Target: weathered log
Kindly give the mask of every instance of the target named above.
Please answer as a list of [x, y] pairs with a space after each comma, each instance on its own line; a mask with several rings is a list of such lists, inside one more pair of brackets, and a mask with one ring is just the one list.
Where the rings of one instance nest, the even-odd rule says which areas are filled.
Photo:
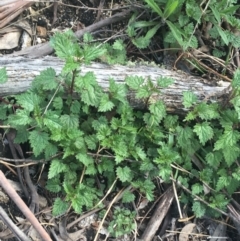
[[[147, 80], [149, 77], [154, 83], [160, 77], [166, 77], [174, 79], [174, 83], [168, 87], [161, 90], [161, 94], [150, 97], [152, 101], [160, 99], [164, 101], [169, 112], [178, 112], [183, 110], [182, 97], [184, 91], [191, 91], [195, 93], [200, 101], [204, 100], [215, 101], [221, 101], [222, 96], [226, 94], [226, 90], [230, 83], [222, 81], [221, 86], [215, 86], [205, 83], [206, 81], [199, 77], [191, 76], [180, 71], [173, 71], [165, 69], [163, 67], [139, 64], [137, 63], [130, 66], [115, 65], [111, 65], [100, 63], [93, 63], [89, 66], [83, 65], [81, 69], [82, 74], [91, 71], [95, 74], [99, 85], [107, 92], [109, 85], [109, 79], [112, 78], [119, 84], [123, 84], [126, 77], [131, 75], [136, 76], [142, 76]], [[20, 57], [13, 57], [5, 56], [0, 58], [0, 67], [6, 67], [8, 75], [8, 80], [5, 84], [0, 84], [0, 96], [4, 96], [16, 94], [26, 91], [30, 87], [31, 83], [35, 76], [39, 75], [40, 71], [44, 70], [51, 67], [59, 74], [64, 66], [64, 62], [58, 58], [49, 56], [43, 58], [35, 59]], [[134, 96], [134, 92], [130, 92], [129, 95], [130, 102], [133, 107], [142, 108], [143, 102], [135, 99]]]

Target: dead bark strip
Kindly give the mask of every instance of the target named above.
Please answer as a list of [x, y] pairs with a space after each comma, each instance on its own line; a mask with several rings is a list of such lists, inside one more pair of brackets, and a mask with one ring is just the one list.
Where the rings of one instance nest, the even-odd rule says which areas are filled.
[[[185, 91], [191, 91], [197, 95], [199, 101], [205, 100], [212, 101], [221, 101], [226, 94], [226, 90], [230, 83], [228, 82], [222, 82], [222, 86], [212, 86], [206, 83], [204, 79], [195, 76], [191, 76], [181, 72], [168, 70], [158, 66], [144, 65], [136, 63], [131, 66], [111, 65], [100, 63], [93, 63], [88, 66], [84, 65], [81, 69], [83, 75], [89, 71], [94, 73], [99, 84], [107, 93], [109, 85], [109, 79], [113, 78], [117, 84], [124, 84], [125, 78], [128, 76], [142, 76], [146, 81], [149, 77], [155, 84], [157, 79], [161, 77], [172, 78], [175, 82], [168, 87], [160, 90], [162, 94], [151, 96], [151, 101], [155, 101], [160, 100], [164, 101], [169, 112], [182, 112], [184, 109], [182, 103], [182, 96]], [[4, 56], [0, 58], [0, 67], [6, 67], [8, 75], [8, 80], [5, 84], [0, 84], [0, 95], [1, 97], [9, 95], [19, 94], [29, 89], [31, 83], [35, 76], [39, 75], [40, 71], [44, 70], [48, 68], [53, 68], [58, 75], [64, 66], [64, 62], [58, 58], [49, 56], [37, 59], [33, 59], [22, 57], [14, 57]], [[128, 97], [131, 105], [136, 108], [143, 108], [144, 106], [143, 101], [135, 98], [134, 92], [130, 92]]]
[[142, 235], [140, 240], [143, 241], [149, 241], [153, 240], [154, 236], [159, 228], [170, 207], [172, 203], [174, 196], [173, 188], [171, 187], [169, 187], [164, 194], [159, 203], [147, 226], [147, 227]]

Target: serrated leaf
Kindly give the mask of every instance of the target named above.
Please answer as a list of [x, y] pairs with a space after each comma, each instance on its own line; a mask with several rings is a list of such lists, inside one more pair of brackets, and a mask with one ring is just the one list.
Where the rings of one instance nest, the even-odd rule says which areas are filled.
[[49, 190], [51, 192], [57, 193], [61, 191], [61, 186], [59, 185], [60, 183], [59, 178], [51, 178], [53, 179], [48, 179], [47, 181], [47, 185], [45, 186], [47, 190]]
[[79, 102], [79, 101], [74, 100], [71, 104], [71, 105], [70, 109], [73, 114], [79, 114], [81, 107], [80, 103]]
[[68, 170], [67, 165], [62, 162], [61, 160], [57, 159], [53, 159], [51, 162], [48, 174], [48, 178], [50, 179], [54, 177], [60, 173], [64, 172], [62, 171], [66, 171]]
[[0, 84], [2, 84], [6, 82], [7, 82], [8, 77], [7, 74], [6, 67], [2, 68], [0, 70]]
[[223, 188], [228, 186], [229, 185], [229, 181], [227, 176], [223, 176], [219, 177], [219, 178], [217, 182], [216, 189], [216, 191], [219, 191], [223, 189]]
[[51, 143], [49, 143], [46, 148], [45, 151], [44, 155], [45, 153], [45, 159], [47, 159], [55, 155], [56, 153], [57, 155], [58, 150], [57, 146]]
[[84, 57], [84, 61], [87, 65], [88, 64], [93, 60], [99, 57], [105, 53], [106, 51], [106, 49], [104, 48], [99, 45], [100, 46], [90, 46], [84, 45], [84, 49], [83, 53]]
[[115, 79], [110, 78], [109, 83], [109, 93], [111, 94], [112, 98], [114, 98], [120, 101], [125, 104], [126, 102], [127, 104], [126, 94], [127, 96], [127, 90], [126, 85], [122, 85], [115, 83], [117, 82], [113, 80]]
[[199, 123], [194, 126], [194, 130], [193, 130], [197, 135], [199, 138], [201, 144], [204, 145], [205, 145], [205, 143], [209, 140], [213, 138], [213, 133], [214, 135], [212, 127], [210, 126], [208, 122], [202, 122], [204, 123]]
[[63, 106], [63, 101], [62, 97], [55, 97], [53, 101], [53, 107], [58, 110], [61, 110]]
[[218, 104], [208, 104], [203, 102], [201, 103], [197, 106], [196, 105], [195, 110], [198, 114], [201, 119], [205, 120], [209, 120], [219, 118], [219, 112], [218, 108], [219, 108]]
[[69, 207], [69, 203], [68, 203], [64, 201], [59, 198], [56, 198], [53, 205], [53, 209], [52, 212], [54, 216], [57, 216], [62, 215], [67, 212], [67, 211]]
[[144, 161], [146, 158], [146, 154], [142, 148], [140, 147], [136, 147], [135, 150], [139, 158]]
[[205, 214], [206, 210], [205, 206], [199, 202], [197, 202], [195, 201], [192, 206], [192, 210], [195, 214], [197, 218], [200, 218]]
[[236, 161], [240, 154], [240, 150], [238, 146], [239, 145], [235, 145], [233, 146], [225, 146], [225, 148], [221, 151], [223, 152], [224, 158], [229, 168], [235, 161]]
[[78, 160], [86, 166], [90, 166], [89, 165], [94, 163], [94, 161], [92, 157], [86, 154], [80, 153], [79, 152], [76, 156], [77, 160]]
[[66, 115], [62, 115], [60, 118], [60, 120], [63, 126], [70, 129], [74, 129], [78, 128], [79, 124], [79, 121], [78, 116], [72, 114], [70, 115], [64, 114]]
[[101, 98], [99, 107], [98, 108], [99, 112], [105, 112], [110, 111], [114, 108], [114, 104], [113, 102], [109, 100], [109, 98], [108, 94], [103, 94]]
[[78, 57], [79, 57], [80, 49], [79, 45], [77, 42], [77, 38], [72, 31], [73, 30], [69, 30], [62, 33], [55, 33], [55, 35], [50, 39], [50, 43], [54, 48], [56, 53], [59, 58], [65, 59], [69, 58], [69, 56]]
[[87, 135], [89, 136], [85, 136], [84, 139], [87, 145], [88, 149], [93, 150], [95, 150], [97, 146], [98, 140], [96, 136], [97, 135]]
[[125, 48], [123, 41], [124, 40], [119, 39], [115, 41], [113, 45], [113, 48], [119, 50], [124, 50]]
[[125, 166], [126, 167], [121, 168], [123, 167], [118, 167], [116, 171], [116, 173], [118, 177], [122, 182], [126, 182], [126, 181], [130, 182], [132, 180], [133, 176], [133, 174], [130, 168]]
[[20, 126], [20, 125], [24, 126], [29, 124], [33, 121], [28, 110], [24, 109], [17, 109], [16, 114], [14, 115], [10, 115], [8, 119], [9, 124], [13, 126]]
[[234, 130], [230, 128], [226, 129], [223, 135], [219, 137], [219, 139], [215, 142], [214, 149], [214, 150], [218, 150], [223, 149], [229, 146], [234, 146], [236, 143], [240, 138], [240, 133], [236, 130]]
[[139, 76], [127, 76], [125, 79], [126, 84], [132, 89], [134, 90], [138, 90], [140, 87], [144, 82], [144, 78]]
[[157, 101], [157, 102], [150, 105], [149, 108], [151, 114], [155, 115], [155, 121], [157, 118], [159, 123], [166, 115], [166, 109], [165, 104], [161, 101]]
[[197, 96], [193, 93], [189, 91], [185, 91], [183, 94], [183, 104], [185, 108], [189, 108], [194, 104], [195, 104], [197, 100]]
[[71, 200], [71, 203], [73, 208], [76, 213], [81, 214], [82, 212], [82, 210], [83, 204], [81, 195], [76, 195], [74, 199]]
[[129, 203], [135, 200], [135, 195], [131, 192], [129, 190], [125, 190], [122, 197], [122, 202], [125, 203]]
[[44, 115], [43, 120], [44, 125], [48, 127], [51, 131], [57, 129], [61, 130], [62, 129], [62, 125], [59, 122], [59, 116], [54, 113], [55, 112], [47, 111], [48, 112]]
[[210, 166], [215, 168], [218, 167], [222, 160], [223, 156], [221, 152], [219, 151], [215, 151], [213, 152], [209, 152], [206, 156], [206, 160], [207, 162]]
[[34, 130], [32, 131], [31, 131], [29, 135], [29, 139], [31, 146], [33, 150], [34, 155], [37, 156], [46, 148], [49, 143], [48, 141], [49, 139], [49, 134], [41, 131]]
[[199, 194], [202, 192], [203, 192], [203, 186], [201, 184], [197, 183], [193, 185], [192, 186], [192, 194], [198, 195]]
[[32, 87], [37, 90], [41, 89], [44, 90], [52, 90], [57, 88], [58, 84], [56, 80], [56, 73], [54, 69], [52, 68], [48, 68], [40, 72], [40, 75], [36, 76], [32, 83]]
[[162, 88], [166, 88], [173, 84], [174, 82], [175, 81], [171, 78], [165, 77], [160, 77], [155, 81], [157, 81], [157, 85]]

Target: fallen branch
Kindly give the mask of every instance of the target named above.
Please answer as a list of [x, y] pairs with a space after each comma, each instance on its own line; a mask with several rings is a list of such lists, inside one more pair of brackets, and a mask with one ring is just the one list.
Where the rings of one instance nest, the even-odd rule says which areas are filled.
[[[84, 74], [90, 71], [94, 73], [99, 84], [107, 93], [109, 85], [109, 79], [113, 78], [117, 84], [123, 84], [126, 77], [131, 75], [136, 76], [141, 76], [146, 79], [151, 78], [154, 84], [159, 77], [173, 78], [174, 83], [168, 87], [161, 90], [161, 94], [152, 96], [150, 101], [163, 100], [165, 103], [169, 112], [181, 112], [185, 109], [182, 104], [182, 98], [184, 91], [193, 91], [197, 96], [199, 101], [208, 100], [208, 101], [219, 102], [223, 101], [230, 84], [229, 82], [222, 82], [222, 86], [217, 86], [211, 85], [201, 78], [195, 76], [191, 76], [181, 72], [168, 70], [155, 66], [135, 64], [132, 66], [127, 66], [115, 65], [111, 66], [107, 64], [97, 63], [93, 63], [88, 66], [84, 65], [81, 69], [81, 73]], [[31, 83], [35, 76], [39, 75], [40, 71], [44, 70], [51, 67], [56, 71], [56, 74], [60, 74], [65, 62], [55, 57], [48, 56], [43, 58], [35, 59], [20, 57], [13, 57], [5, 56], [0, 58], [0, 66], [6, 67], [8, 75], [8, 80], [5, 84], [0, 84], [0, 96], [4, 96], [22, 93], [30, 87]], [[130, 92], [128, 97], [131, 105], [135, 108], [143, 108], [144, 106], [143, 102], [135, 98], [135, 92]]]
[[[127, 10], [116, 14], [111, 17], [104, 19], [85, 28], [76, 32], [75, 35], [80, 39], [85, 33], [89, 33], [100, 29], [101, 28], [114, 23], [122, 21], [129, 16], [129, 15], [133, 10], [135, 8], [131, 8]], [[28, 47], [22, 50], [9, 55], [7, 56], [22, 56], [34, 58], [41, 57], [48, 55], [49, 55], [53, 52], [53, 48], [50, 45], [48, 41], [47, 43], [39, 44], [35, 46]]]

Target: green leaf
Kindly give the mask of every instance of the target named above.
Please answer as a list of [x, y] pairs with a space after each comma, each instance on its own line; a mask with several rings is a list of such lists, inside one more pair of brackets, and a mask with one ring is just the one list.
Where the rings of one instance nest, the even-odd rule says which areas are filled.
[[134, 90], [138, 90], [140, 87], [144, 82], [144, 78], [139, 76], [127, 76], [125, 79], [126, 84], [132, 89]]
[[99, 107], [98, 108], [99, 112], [105, 112], [110, 111], [114, 108], [114, 104], [113, 102], [109, 100], [109, 95], [107, 94], [103, 94], [101, 98]]
[[78, 43], [77, 42], [77, 38], [72, 31], [73, 30], [69, 30], [62, 33], [60, 33], [56, 32], [54, 36], [50, 39], [50, 43], [53, 47], [58, 57], [64, 59], [68, 59], [70, 55], [73, 59], [73, 57], [80, 57], [80, 47]]
[[123, 41], [124, 40], [119, 39], [115, 40], [115, 41], [113, 45], [113, 48], [117, 50], [122, 50], [120, 51], [125, 50], [125, 47]]
[[47, 68], [47, 69], [40, 72], [40, 75], [36, 76], [32, 83], [33, 90], [34, 89], [39, 91], [40, 89], [43, 90], [52, 90], [57, 88], [58, 84], [56, 80], [56, 73], [54, 69], [52, 68]]
[[60, 173], [61, 173], [68, 170], [68, 169], [67, 165], [62, 162], [61, 160], [57, 159], [53, 159], [51, 162], [49, 170], [48, 177], [50, 179], [54, 177]]
[[100, 45], [98, 46], [94, 46], [88, 45], [90, 46], [84, 45], [84, 49], [83, 53], [84, 57], [84, 61], [87, 65], [88, 64], [93, 60], [94, 60], [99, 57], [103, 55], [106, 51], [107, 50]]
[[147, 38], [144, 36], [140, 36], [140, 37], [132, 39], [132, 42], [137, 48], [142, 49], [147, 48], [149, 46], [151, 39]]
[[127, 100], [126, 96], [127, 94], [127, 90], [126, 85], [117, 84], [115, 80], [114, 82], [114, 79], [110, 78], [109, 83], [109, 92], [112, 97], [113, 98], [114, 98], [119, 101], [125, 104], [127, 104]]
[[57, 193], [61, 191], [60, 181], [59, 178], [51, 178], [53, 179], [48, 179], [47, 181], [47, 185], [45, 186], [47, 190], [49, 190], [51, 192]]
[[192, 186], [192, 194], [198, 195], [199, 194], [203, 192], [203, 186], [201, 184], [197, 183], [193, 185]]
[[210, 166], [215, 168], [219, 166], [223, 158], [223, 156], [221, 152], [219, 151], [215, 151], [213, 152], [209, 152], [206, 156], [206, 160], [207, 162]]
[[79, 101], [75, 100], [71, 103], [71, 105], [70, 109], [73, 114], [79, 114], [81, 107]]
[[166, 88], [173, 84], [174, 82], [175, 81], [171, 78], [165, 77], [160, 77], [155, 81], [157, 81], [157, 85], [162, 88]]
[[116, 173], [118, 177], [122, 182], [127, 182], [125, 181], [131, 182], [132, 178], [133, 178], [133, 174], [130, 168], [125, 166], [124, 168], [120, 167], [117, 168]]
[[51, 131], [55, 131], [53, 130], [57, 129], [61, 130], [62, 128], [62, 126], [60, 122], [59, 121], [59, 116], [53, 112], [51, 111], [46, 111], [48, 112], [44, 115], [43, 120], [44, 125], [48, 127]]
[[66, 213], [69, 207], [69, 203], [64, 201], [59, 198], [56, 198], [53, 205], [53, 209], [52, 212], [54, 216], [57, 216], [62, 215]]
[[201, 103], [197, 106], [196, 105], [195, 110], [198, 114], [201, 119], [205, 120], [209, 120], [219, 118], [220, 114], [219, 116], [219, 108], [218, 104], [208, 104], [203, 102]]
[[226, 128], [226, 129], [223, 135], [219, 137], [219, 139], [215, 142], [214, 149], [215, 150], [225, 149], [225, 148], [230, 146], [234, 146], [240, 138], [240, 133], [236, 130], [234, 130], [230, 128]]
[[205, 145], [205, 143], [209, 140], [213, 138], [213, 133], [214, 135], [212, 127], [210, 126], [208, 122], [202, 122], [204, 123], [199, 123], [194, 126], [194, 130], [193, 130], [197, 135], [199, 138], [201, 144], [204, 145]]
[[195, 201], [192, 206], [192, 210], [195, 214], [197, 218], [201, 218], [206, 212], [206, 207], [204, 205], [197, 201]]
[[62, 115], [60, 118], [60, 121], [61, 123], [65, 128], [74, 129], [78, 128], [79, 124], [78, 116], [72, 114], [70, 115], [64, 114], [66, 115]]
[[90, 166], [89, 165], [94, 163], [94, 161], [92, 157], [86, 154], [80, 153], [79, 152], [76, 156], [77, 160], [78, 160], [86, 166]]
[[16, 97], [17, 100], [19, 105], [21, 105], [21, 107], [28, 110], [29, 111], [33, 111], [35, 107], [35, 106], [39, 105], [41, 100], [38, 95], [32, 92], [28, 92], [17, 96]]
[[155, 115], [155, 120], [157, 119], [158, 122], [160, 123], [160, 122], [166, 115], [166, 109], [165, 105], [163, 101], [157, 101], [157, 102], [150, 105], [149, 108], [151, 114]]
[[129, 203], [134, 201], [135, 199], [135, 195], [131, 192], [129, 190], [125, 190], [122, 197], [122, 202], [125, 203]]
[[163, 17], [163, 13], [159, 7], [158, 7], [157, 3], [153, 0], [145, 0], [145, 1], [152, 9], [154, 11], [161, 17]]
[[33, 121], [28, 110], [22, 109], [17, 109], [15, 115], [10, 115], [8, 119], [9, 124], [13, 126], [20, 126], [20, 125], [24, 126], [29, 124]]
[[240, 150], [238, 145], [233, 145], [235, 146], [225, 146], [225, 147], [222, 151], [226, 162], [229, 168], [233, 163], [234, 163], [239, 156], [240, 154]]
[[229, 181], [227, 176], [223, 176], [219, 177], [219, 178], [217, 182], [216, 189], [216, 191], [219, 191], [223, 189], [223, 188], [228, 186], [229, 185]]
[[33, 150], [34, 155], [37, 156], [46, 148], [49, 143], [48, 141], [49, 139], [49, 134], [41, 131], [34, 130], [30, 132], [29, 137], [30, 144]]
[[189, 91], [185, 91], [184, 93], [183, 91], [183, 104], [185, 108], [189, 108], [193, 106], [193, 103], [194, 105], [197, 101], [197, 96], [193, 93]]
[[183, 41], [182, 34], [181, 30], [171, 22], [167, 20], [166, 21], [166, 22], [171, 30], [172, 33], [177, 41], [181, 46], [183, 45]]
[[235, 70], [237, 71], [234, 72], [234, 76], [232, 81], [231, 84], [233, 88], [240, 88], [240, 69], [239, 68]]
[[0, 84], [2, 84], [6, 82], [7, 82], [8, 77], [7, 74], [6, 67], [2, 68], [0, 70]]
[[73, 208], [76, 213], [81, 214], [82, 212], [82, 210], [83, 204], [81, 195], [77, 194], [71, 201], [72, 205]]
[[229, 44], [229, 40], [225, 32], [226, 31], [224, 31], [218, 26], [216, 26], [218, 32], [225, 44], [228, 45]]
[[63, 101], [62, 97], [55, 97], [53, 101], [53, 107], [58, 110], [61, 110], [63, 107]]
[[87, 145], [88, 149], [93, 150], [95, 150], [97, 146], [98, 140], [96, 136], [97, 135], [87, 135], [89, 136], [85, 136], [84, 139]]
[[177, 0], [168, 0], [164, 10], [163, 17], [165, 19], [166, 19], [175, 11], [179, 4], [179, 1]]

